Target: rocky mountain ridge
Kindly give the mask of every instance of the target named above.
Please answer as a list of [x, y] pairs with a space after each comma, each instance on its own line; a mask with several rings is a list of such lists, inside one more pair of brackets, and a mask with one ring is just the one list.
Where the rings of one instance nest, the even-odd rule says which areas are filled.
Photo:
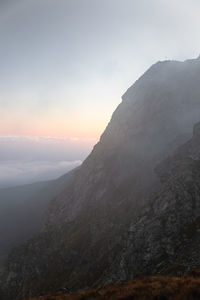
[[176, 150], [176, 152], [157, 167], [157, 172], [161, 179], [162, 184], [152, 196], [149, 204], [145, 206], [143, 213], [139, 216], [137, 221], [131, 224], [129, 230], [129, 235], [127, 238], [127, 244], [124, 248], [121, 254], [121, 260], [119, 264], [119, 269], [112, 271], [115, 274], [121, 274], [120, 280], [143, 274], [166, 274], [181, 275], [199, 267], [200, 263], [199, 255], [200, 243], [199, 233], [200, 231], [200, 122], [194, 128], [194, 134], [191, 140]]
[[[129, 279], [137, 275], [147, 273], [169, 273], [168, 267], [173, 265], [180, 256], [185, 257], [187, 250], [198, 243], [198, 233], [199, 196], [198, 139], [199, 134], [198, 125], [194, 129], [194, 136], [192, 140], [177, 150], [176, 154], [171, 154], [192, 136], [193, 126], [200, 118], [200, 59], [181, 62], [171, 61], [155, 63], [124, 95], [122, 103], [117, 108], [99, 142], [79, 169], [74, 172], [59, 195], [50, 204], [44, 225], [40, 234], [12, 252], [8, 260], [2, 280], [2, 284], [7, 294], [6, 300], [37, 295], [42, 291], [47, 292], [67, 285], [71, 290], [92, 287], [100, 284]], [[198, 260], [194, 259], [193, 263], [184, 261], [181, 266], [183, 274], [191, 266], [198, 265]], [[195, 229], [191, 239], [186, 235], [190, 227]], [[188, 151], [197, 156], [196, 161], [188, 158]], [[174, 267], [174, 273], [179, 269]]]

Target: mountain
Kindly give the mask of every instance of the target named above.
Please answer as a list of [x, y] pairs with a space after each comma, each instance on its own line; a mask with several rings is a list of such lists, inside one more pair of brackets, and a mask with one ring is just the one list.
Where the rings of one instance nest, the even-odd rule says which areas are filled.
[[194, 126], [194, 131], [192, 139], [177, 149], [173, 155], [168, 157], [166, 160], [157, 166], [156, 171], [161, 180], [161, 185], [152, 196], [148, 205], [146, 205], [138, 219], [131, 223], [129, 229], [129, 233], [126, 239], [126, 244], [121, 252], [119, 265], [113, 264], [110, 270], [111, 274], [118, 274], [120, 280], [144, 274], [154, 274], [181, 275], [187, 272], [200, 267], [200, 260], [199, 256], [200, 244], [200, 239], [199, 235], [200, 229], [200, 122]]
[[0, 188], [0, 261], [0, 268], [2, 268], [6, 258], [10, 251], [15, 247], [19, 245], [36, 233], [39, 232], [43, 221], [43, 218], [49, 202], [64, 189], [66, 183], [71, 173], [69, 173], [55, 180], [14, 187], [6, 188]]
[[[192, 176], [194, 169], [185, 163], [187, 156], [183, 158], [183, 162], [178, 160], [177, 173], [169, 167], [176, 165], [173, 153], [179, 147], [192, 137], [193, 125], [200, 121], [200, 58], [183, 62], [171, 61], [159, 62], [152, 66], [122, 97], [122, 102], [115, 111], [110, 122], [98, 143], [79, 169], [74, 172], [62, 191], [51, 201], [40, 233], [13, 251], [8, 259], [2, 279], [2, 285], [7, 293], [6, 300], [38, 295], [42, 292], [53, 291], [67, 285], [72, 290], [81, 289], [116, 281], [129, 279], [139, 274], [163, 272], [170, 273], [166, 266], [172, 266], [181, 255], [185, 256], [192, 243], [196, 243], [196, 236], [185, 235], [191, 223], [196, 224], [198, 213], [197, 203], [193, 205], [193, 198], [198, 199], [198, 170], [194, 178], [195, 182], [190, 191], [195, 194], [189, 198], [189, 179], [182, 180], [188, 172]], [[187, 266], [198, 265], [198, 261], [194, 258], [192, 263], [188, 261]], [[188, 268], [183, 264], [182, 273]], [[196, 159], [193, 165], [198, 166]], [[194, 141], [198, 135], [194, 134]]]

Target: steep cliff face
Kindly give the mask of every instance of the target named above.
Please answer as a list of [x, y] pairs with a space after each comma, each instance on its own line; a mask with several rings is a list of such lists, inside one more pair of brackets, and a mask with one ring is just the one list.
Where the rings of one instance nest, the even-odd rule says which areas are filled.
[[[200, 72], [200, 59], [183, 62], [169, 61], [156, 63], [122, 96], [123, 100], [114, 113], [111, 120], [101, 138], [99, 142], [94, 148], [92, 152], [84, 162], [70, 189], [66, 189], [65, 193], [58, 197], [52, 206], [52, 213], [48, 223], [64, 222], [74, 219], [86, 204], [93, 206], [119, 202], [130, 202], [134, 206], [145, 202], [157, 182], [154, 172], [155, 165], [163, 159], [177, 147], [191, 137], [193, 125], [199, 121], [200, 102], [199, 98], [200, 92], [199, 80]], [[116, 190], [125, 191], [129, 191], [122, 195]], [[127, 188], [128, 182], [131, 187]]]
[[143, 213], [139, 216], [137, 220], [132, 222], [129, 228], [129, 233], [127, 237], [127, 243], [121, 253], [120, 261], [118, 265], [114, 265], [107, 279], [113, 278], [120, 280], [143, 274], [155, 274], [159, 273], [166, 274], [175, 274], [180, 275], [192, 270], [200, 267], [200, 260], [199, 256], [200, 244], [200, 145], [200, 122], [194, 128], [194, 134], [192, 139], [177, 150], [174, 154], [158, 166], [156, 170], [160, 177], [162, 182], [161, 186], [152, 196], [149, 204], [145, 206]]
[[[124, 94], [122, 102], [113, 114], [111, 121], [108, 125], [99, 142], [79, 169], [71, 177], [62, 193], [51, 202], [42, 231], [39, 235], [15, 250], [9, 258], [3, 278], [3, 284], [8, 293], [7, 299], [17, 299], [15, 297], [35, 295], [43, 291], [49, 291], [66, 285], [72, 289], [76, 289], [88, 287], [104, 282], [121, 279], [126, 279], [149, 270], [153, 273], [165, 268], [172, 257], [170, 253], [175, 251], [173, 244], [179, 231], [174, 229], [173, 224], [175, 216], [170, 214], [181, 205], [179, 219], [185, 229], [185, 219], [181, 217], [187, 207], [176, 200], [188, 193], [180, 185], [184, 182], [174, 181], [173, 176], [166, 175], [173, 173], [170, 168], [168, 172], [160, 175], [162, 179], [169, 176], [162, 185], [153, 200], [148, 200], [151, 194], [161, 184], [154, 170], [156, 166], [179, 146], [191, 137], [194, 124], [199, 121], [200, 113], [200, 59], [183, 62], [160, 62], [154, 65]], [[193, 168], [188, 164], [188, 173], [193, 176]], [[198, 195], [198, 187], [194, 186], [194, 192]], [[175, 196], [180, 191], [184, 195]], [[179, 170], [174, 179], [178, 179]], [[192, 206], [190, 212], [195, 214]], [[159, 193], [165, 196], [164, 200]], [[171, 234], [171, 243], [168, 237]], [[164, 260], [163, 265], [158, 265]]]

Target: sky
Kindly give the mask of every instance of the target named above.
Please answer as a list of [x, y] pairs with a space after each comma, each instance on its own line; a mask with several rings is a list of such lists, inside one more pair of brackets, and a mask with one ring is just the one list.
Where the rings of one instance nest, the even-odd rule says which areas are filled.
[[[87, 156], [105, 128], [126, 89], [154, 63], [159, 60], [173, 59], [180, 60], [197, 57], [200, 53], [200, 20], [199, 16], [200, 6], [200, 0], [0, 0], [0, 178], [0, 182], [15, 182], [14, 178], [21, 178], [21, 182], [32, 181], [58, 175], [77, 165]], [[42, 155], [45, 147], [46, 156]], [[35, 172], [33, 165], [38, 166]]]

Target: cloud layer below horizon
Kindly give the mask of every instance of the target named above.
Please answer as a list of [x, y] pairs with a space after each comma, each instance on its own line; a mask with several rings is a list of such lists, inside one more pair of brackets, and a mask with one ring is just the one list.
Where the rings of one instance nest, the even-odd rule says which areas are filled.
[[0, 147], [1, 151], [0, 162], [0, 187], [4, 187], [27, 184], [39, 181], [54, 179], [66, 173], [72, 169], [80, 165], [87, 155], [88, 155], [96, 141], [94, 140], [79, 140], [75, 138], [71, 139], [67, 139], [47, 137], [27, 137], [5, 136], [0, 138]]

